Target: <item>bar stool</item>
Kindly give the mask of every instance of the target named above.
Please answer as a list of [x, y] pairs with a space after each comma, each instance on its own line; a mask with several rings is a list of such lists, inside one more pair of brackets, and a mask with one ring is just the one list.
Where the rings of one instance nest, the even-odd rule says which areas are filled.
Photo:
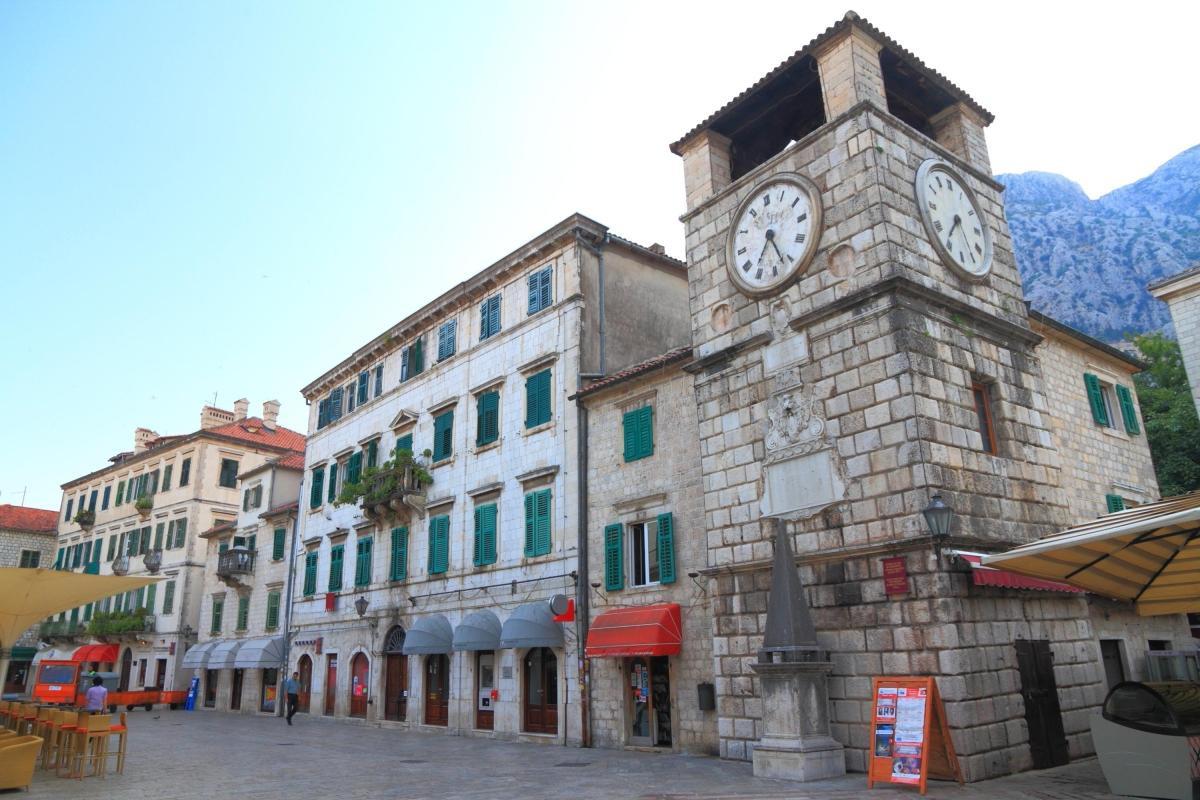
[[[123, 774], [127, 745], [127, 739], [128, 729], [126, 712], [120, 712], [118, 724], [109, 726], [104, 736], [102, 757], [105, 761], [105, 771], [107, 771], [106, 761], [109, 756], [116, 756], [116, 764], [115, 773]], [[110, 752], [109, 745], [112, 736], [118, 736], [118, 748]]]
[[102, 775], [106, 770], [106, 744], [109, 734], [112, 714], [88, 714], [86, 722], [81, 721], [76, 730], [73, 740], [71, 757], [77, 766], [76, 778], [80, 780], [85, 776], [87, 762], [90, 761], [92, 766], [92, 775]]
[[0, 700], [0, 726], [7, 728], [9, 716], [9, 708], [11, 701]]
[[60, 759], [63, 755], [68, 742], [68, 730], [77, 724], [78, 712], [70, 711], [58, 711], [51, 732], [51, 739], [48, 743], [48, 747], [44, 752], [45, 757], [43, 763], [43, 769], [58, 768]]
[[49, 769], [52, 764], [56, 765], [57, 749], [59, 745], [59, 734], [65, 712], [55, 709], [51, 713], [49, 723], [46, 727], [41, 755], [41, 770]]
[[55, 768], [57, 774], [62, 776], [64, 769], [69, 770], [73, 753], [73, 748], [80, 729], [86, 726], [88, 712], [65, 712], [57, 729]]
[[36, 704], [30, 703], [24, 705], [22, 710], [23, 714], [20, 725], [18, 729], [18, 733], [24, 733], [28, 735], [32, 735], [38, 718], [39, 709]]
[[7, 729], [15, 731], [20, 714], [19, 713], [21, 703], [17, 701], [11, 701], [8, 705], [4, 719], [4, 724]]

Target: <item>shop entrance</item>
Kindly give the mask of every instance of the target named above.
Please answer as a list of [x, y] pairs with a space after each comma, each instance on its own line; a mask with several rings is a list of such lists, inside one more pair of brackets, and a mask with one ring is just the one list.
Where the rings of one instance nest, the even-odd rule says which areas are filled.
[[629, 745], [639, 746], [672, 747], [672, 734], [671, 697], [669, 671], [669, 658], [665, 656], [631, 658], [626, 660], [626, 672], [628, 680]]
[[230, 710], [240, 710], [243, 691], [244, 669], [233, 669], [230, 705]]
[[312, 674], [312, 659], [307, 655], [302, 655], [299, 660], [298, 665], [298, 678], [299, 688], [297, 700], [297, 711], [308, 713], [310, 709], [311, 686]]
[[369, 693], [368, 689], [369, 671], [369, 662], [367, 656], [363, 653], [358, 653], [353, 656], [351, 661], [350, 712], [351, 717], [365, 718]]
[[449, 663], [447, 656], [443, 654], [436, 654], [426, 656], [425, 683], [425, 724], [444, 726], [448, 725]]
[[475, 727], [482, 730], [494, 730], [494, 716], [492, 692], [495, 687], [495, 656], [494, 651], [479, 651], [476, 655], [476, 677], [477, 689], [476, 694], [477, 700], [476, 704]]
[[324, 691], [324, 715], [333, 715], [336, 707], [337, 663], [337, 654], [329, 654], [327, 657], [327, 664]]
[[533, 648], [525, 655], [523, 664], [524, 702], [524, 731], [534, 733], [556, 734], [558, 730], [557, 709], [557, 657], [551, 648]]
[[126, 649], [122, 656], [118, 691], [128, 691], [130, 682], [132, 667], [132, 649]]
[[216, 704], [216, 699], [219, 677], [219, 670], [205, 670], [205, 690], [203, 703], [204, 707], [214, 708]]
[[385, 707], [384, 716], [385, 720], [402, 721], [406, 718], [407, 695], [408, 689], [407, 663], [408, 658], [402, 654], [406, 634], [402, 627], [397, 626], [390, 631], [385, 645]]
[[1029, 731], [1031, 755], [1034, 769], [1043, 769], [1066, 764], [1070, 761], [1053, 670], [1053, 663], [1048, 640], [1026, 640], [1018, 639], [1015, 644], [1027, 725]]
[[156, 667], [155, 688], [162, 690], [165, 688], [165, 681], [167, 669], [167, 659], [160, 659], [162, 658], [156, 660]]

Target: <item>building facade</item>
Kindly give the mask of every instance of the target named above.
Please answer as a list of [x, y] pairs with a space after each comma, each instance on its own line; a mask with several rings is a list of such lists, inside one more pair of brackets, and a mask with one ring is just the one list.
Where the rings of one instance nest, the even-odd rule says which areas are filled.
[[578, 623], [567, 608], [555, 620], [548, 601], [576, 597], [581, 536], [578, 408], [566, 399], [588, 375], [604, 374], [687, 343], [687, 283], [683, 265], [656, 248], [638, 246], [575, 214], [422, 308], [347, 357], [303, 390], [311, 409], [293, 604], [290, 668], [301, 673], [301, 708], [309, 713], [536, 742], [580, 744], [584, 739]]
[[1197, 410], [1200, 414], [1200, 264], [1176, 275], [1156, 281], [1148, 286], [1150, 293], [1167, 304], [1170, 312]]
[[[57, 513], [53, 510], [45, 510], [0, 503], [0, 567], [47, 568], [52, 566], [56, 549]], [[0, 642], [0, 647], [7, 651], [11, 661], [2, 689], [4, 693], [21, 693], [26, 690], [30, 667], [38, 644], [37, 628], [24, 632], [15, 642]]]
[[303, 452], [303, 435], [277, 425], [279, 405], [275, 400], [263, 404], [263, 417], [247, 417], [248, 401], [238, 400], [233, 412], [206, 406], [202, 409], [200, 429], [190, 434], [161, 436], [146, 428], [137, 428], [133, 450], [112, 457], [111, 465], [63, 484], [63, 499], [58, 515], [58, 551], [55, 568], [98, 574], [162, 575], [161, 582], [66, 612], [41, 626], [41, 638], [54, 646], [43, 657], [70, 658], [78, 645], [93, 643], [97, 635], [117, 644], [106, 649], [112, 660], [91, 663], [91, 668], [119, 672], [119, 689], [186, 689], [194, 671], [181, 663], [186, 650], [196, 642], [205, 581], [206, 542], [198, 534], [238, 515], [239, 502], [237, 476], [282, 455]]

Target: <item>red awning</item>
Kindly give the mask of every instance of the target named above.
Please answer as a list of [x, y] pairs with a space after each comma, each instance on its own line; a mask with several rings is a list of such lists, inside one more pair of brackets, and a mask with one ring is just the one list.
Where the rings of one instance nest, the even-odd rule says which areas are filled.
[[1024, 576], [1013, 572], [982, 565], [981, 561], [983, 554], [960, 551], [954, 553], [971, 567], [973, 583], [979, 585], [1027, 590], [1036, 590], [1075, 593], [1085, 593], [1083, 589], [1061, 582]]
[[585, 657], [665, 656], [680, 653], [682, 641], [680, 607], [674, 603], [612, 609], [601, 613], [593, 622], [588, 633], [585, 651]]
[[71, 660], [78, 662], [91, 662], [114, 663], [118, 660], [119, 644], [96, 644], [82, 646], [72, 655]]

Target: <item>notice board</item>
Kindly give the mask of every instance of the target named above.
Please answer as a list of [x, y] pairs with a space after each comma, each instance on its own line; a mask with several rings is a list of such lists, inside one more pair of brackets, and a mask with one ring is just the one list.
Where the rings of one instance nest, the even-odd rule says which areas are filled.
[[876, 783], [886, 783], [916, 786], [924, 796], [928, 777], [963, 782], [949, 732], [944, 709], [934, 677], [901, 677], [874, 678], [872, 693], [871, 726], [871, 750], [868, 772], [868, 789]]

